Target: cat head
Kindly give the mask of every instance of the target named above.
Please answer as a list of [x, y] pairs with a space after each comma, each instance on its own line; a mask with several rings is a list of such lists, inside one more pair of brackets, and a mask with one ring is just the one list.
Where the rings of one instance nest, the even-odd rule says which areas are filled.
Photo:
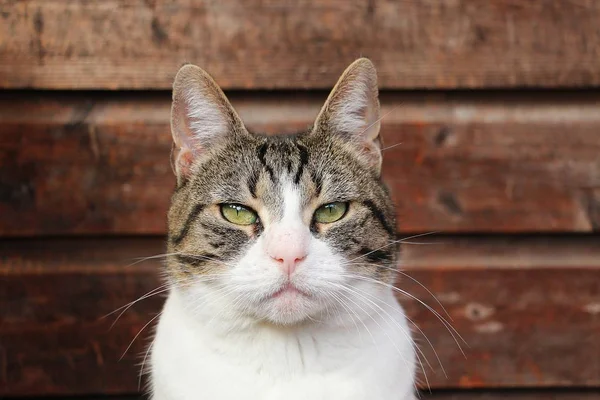
[[377, 296], [393, 280], [396, 255], [394, 207], [380, 178], [382, 160], [376, 69], [368, 59], [359, 59], [347, 68], [330, 94], [312, 127], [305, 132], [294, 136], [268, 136], [250, 133], [219, 87], [207, 73], [192, 64], [180, 68], [174, 83], [171, 124], [175, 147], [174, 160], [177, 182], [168, 218], [169, 240], [168, 276], [195, 311], [211, 314], [210, 307], [241, 320], [282, 324], [295, 324], [351, 312], [352, 302], [358, 296]]

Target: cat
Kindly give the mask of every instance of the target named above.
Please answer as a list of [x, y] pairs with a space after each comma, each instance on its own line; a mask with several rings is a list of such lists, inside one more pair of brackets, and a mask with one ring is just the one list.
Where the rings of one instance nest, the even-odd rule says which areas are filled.
[[168, 215], [168, 248], [166, 274], [171, 288], [158, 323], [150, 357], [150, 389], [153, 400], [229, 399], [264, 400], [286, 399], [415, 400], [415, 348], [404, 312], [393, 295], [398, 249], [394, 206], [380, 178], [382, 162], [377, 74], [372, 62], [362, 57], [350, 65], [341, 76], [309, 130], [293, 136], [269, 136], [250, 133], [217, 84], [205, 71], [193, 65], [184, 65], [174, 78], [171, 127], [174, 143], [174, 167], [177, 183]]

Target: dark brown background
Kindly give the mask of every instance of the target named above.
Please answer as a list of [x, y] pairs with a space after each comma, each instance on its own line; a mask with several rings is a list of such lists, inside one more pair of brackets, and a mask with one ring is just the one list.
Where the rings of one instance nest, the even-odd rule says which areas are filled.
[[147, 328], [119, 360], [138, 332], [157, 314], [164, 297], [155, 296], [135, 304], [110, 328], [116, 316], [102, 317], [159, 286], [160, 260], [149, 260], [131, 265], [138, 258], [164, 252], [165, 213], [174, 181], [170, 166], [169, 87], [182, 62], [193, 62], [207, 69], [219, 81], [250, 128], [268, 132], [290, 132], [310, 125], [331, 86], [348, 63], [361, 55], [370, 57], [379, 69], [385, 147], [385, 176], [396, 202], [402, 236], [438, 231], [404, 246], [404, 277], [398, 285], [441, 312], [433, 297], [412, 279], [417, 279], [442, 302], [465, 341], [463, 357], [452, 337], [436, 317], [412, 298], [401, 298], [409, 314], [434, 345], [446, 375], [424, 337], [419, 343], [432, 366], [421, 378], [424, 396], [439, 399], [600, 399], [600, 125], [600, 2], [592, 0], [403, 0], [247, 1], [75, 0], [0, 0], [0, 377], [0, 397], [84, 396], [137, 396], [139, 366], [152, 328]]

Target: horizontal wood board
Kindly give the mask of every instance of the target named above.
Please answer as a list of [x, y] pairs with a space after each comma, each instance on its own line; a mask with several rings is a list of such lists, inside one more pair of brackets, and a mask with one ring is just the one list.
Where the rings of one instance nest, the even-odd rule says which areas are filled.
[[[400, 235], [437, 231], [448, 233], [408, 239], [403, 249], [403, 271], [397, 285], [442, 312], [428, 290], [444, 305], [465, 341], [463, 357], [451, 335], [434, 315], [415, 300], [398, 294], [408, 313], [433, 344], [446, 375], [424, 337], [417, 332], [421, 349], [431, 364], [420, 377], [423, 398], [451, 400], [600, 399], [600, 236], [586, 235], [600, 231], [600, 94], [588, 89], [600, 87], [600, 2], [585, 0], [396, 1], [344, 0], [307, 1], [185, 0], [0, 0], [0, 397], [78, 396], [120, 400], [139, 398], [138, 372], [153, 324], [132, 341], [161, 308], [164, 294], [138, 302], [111, 327], [115, 316], [104, 316], [160, 285], [161, 260], [136, 260], [163, 252], [166, 214], [174, 181], [170, 166], [169, 91], [177, 69], [185, 62], [197, 63], [211, 73], [227, 92], [249, 128], [270, 134], [296, 132], [309, 126], [339, 74], [358, 56], [367, 56], [376, 63], [381, 90], [385, 155], [384, 174], [397, 206]], [[17, 89], [99, 90], [80, 92], [21, 91]], [[494, 236], [468, 236], [472, 233], [501, 234]], [[514, 91], [525, 88], [552, 91]]]
[[600, 32], [597, 22], [600, 18], [600, 3], [596, 1], [568, 0], [529, 1], [513, 0], [474, 1], [308, 0], [299, 2], [267, 0], [186, 1], [146, 0], [61, 1], [57, 0], [0, 0], [0, 88], [82, 89], [168, 89], [178, 68], [184, 61], [199, 64], [215, 76], [222, 86], [229, 89], [314, 88], [330, 87], [348, 64], [360, 56], [369, 56], [377, 64], [382, 89], [449, 88], [590, 87], [600, 85]]
[[[430, 231], [461, 232], [595, 232], [600, 228], [600, 97], [596, 93], [531, 94], [520, 96], [505, 94], [384, 94], [382, 98], [384, 153], [384, 179], [391, 189], [398, 211], [398, 227], [403, 233]], [[90, 95], [35, 93], [0, 93], [0, 236], [99, 234], [162, 234], [165, 230], [165, 217], [174, 183], [170, 162], [171, 138], [169, 125], [170, 99], [166, 93], [97, 93]], [[305, 129], [312, 123], [327, 93], [305, 94], [288, 92], [279, 94], [259, 93], [250, 94], [232, 93], [230, 97], [249, 128], [261, 132], [292, 132]]]
[[[448, 332], [432, 313], [412, 299], [399, 295], [409, 315], [431, 341], [448, 375], [443, 374], [433, 352], [418, 332], [421, 348], [434, 369], [426, 368], [429, 384], [434, 388], [535, 387], [600, 387], [600, 249], [598, 238], [485, 238], [439, 237], [428, 240], [429, 245], [409, 244], [404, 247], [404, 271], [411, 277], [401, 276], [398, 286], [442, 312], [428, 292], [413, 279], [427, 287], [447, 309], [455, 327], [469, 345], [463, 345], [465, 358]], [[110, 330], [114, 317], [101, 317], [159, 286], [160, 261], [155, 259], [131, 265], [139, 257], [161, 254], [164, 240], [150, 238], [88, 239], [71, 239], [5, 240], [0, 243], [0, 342], [3, 346], [0, 361], [0, 395], [6, 396], [135, 392], [138, 388], [137, 374], [151, 328], [141, 335], [120, 361], [120, 357], [143, 326], [159, 311], [163, 295], [141, 301], [125, 313]], [[476, 254], [487, 254], [489, 261], [464, 263], [460, 260], [474, 260]], [[524, 254], [522, 264], [515, 264], [516, 254]], [[561, 268], [557, 259], [566, 260]]]
[[421, 398], [426, 399], [453, 400], [495, 400], [499, 399], [520, 400], [595, 400], [600, 399], [600, 390], [569, 390], [559, 389], [537, 390], [533, 389], [531, 390], [512, 390], [508, 391], [502, 390], [472, 391], [434, 391], [430, 393], [426, 391], [422, 392]]
[[[573, 388], [567, 389], [556, 388], [552, 389], [545, 389], [483, 390], [422, 390], [419, 395], [419, 399], [446, 400], [495, 400], [499, 399], [522, 400], [596, 400], [600, 398], [600, 390], [594, 389]], [[74, 397], [78, 400], [144, 400], [148, 397], [137, 394], [126, 394], [126, 395], [82, 396]], [[30, 400], [39, 400], [44, 397], [29, 397]], [[11, 400], [10, 396], [4, 400]]]

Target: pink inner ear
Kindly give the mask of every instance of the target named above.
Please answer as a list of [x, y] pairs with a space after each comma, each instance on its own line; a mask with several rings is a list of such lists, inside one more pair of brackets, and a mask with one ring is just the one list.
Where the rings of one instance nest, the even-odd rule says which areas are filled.
[[184, 147], [184, 148], [179, 149], [179, 152], [176, 157], [176, 167], [178, 175], [188, 177], [191, 173], [191, 168], [194, 158], [193, 152], [189, 149]]
[[183, 100], [177, 110], [177, 117], [179, 121], [177, 125], [177, 134], [175, 138], [176, 143], [180, 148], [185, 149], [193, 149], [194, 141], [194, 134], [191, 128], [192, 122], [190, 116], [190, 106], [187, 99]]
[[190, 105], [187, 98], [179, 101], [174, 109], [173, 116], [175, 124], [173, 126], [173, 135], [176, 148], [176, 156], [175, 161], [177, 174], [184, 177], [188, 177], [191, 173], [191, 168], [194, 160], [200, 152], [200, 140], [194, 137], [194, 133], [192, 130], [192, 121], [190, 117]]

